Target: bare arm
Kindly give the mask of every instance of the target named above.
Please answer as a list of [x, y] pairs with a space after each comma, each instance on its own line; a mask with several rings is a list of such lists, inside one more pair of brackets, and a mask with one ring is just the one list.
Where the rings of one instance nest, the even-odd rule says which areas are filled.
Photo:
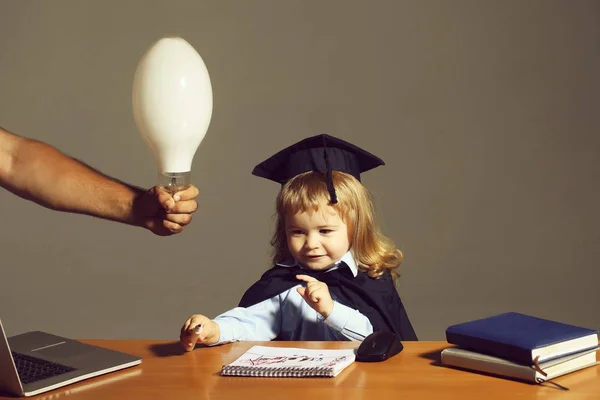
[[109, 178], [99, 173], [76, 160], [67, 156], [51, 146], [41, 142], [16, 136], [0, 128], [0, 185], [17, 195], [51, 209], [91, 215], [127, 223], [133, 223], [132, 207], [136, 197], [142, 194], [143, 190], [131, 187]]
[[101, 218], [144, 227], [159, 235], [166, 235], [179, 232], [191, 219], [191, 215], [196, 209], [197, 205], [194, 199], [199, 192], [193, 187], [179, 194], [182, 201], [177, 203], [167, 192], [155, 187], [147, 191], [121, 182], [109, 177], [62, 153], [50, 145], [34, 140], [21, 137], [0, 128], [0, 186], [25, 199], [33, 201], [45, 207], [55, 210], [89, 215]]

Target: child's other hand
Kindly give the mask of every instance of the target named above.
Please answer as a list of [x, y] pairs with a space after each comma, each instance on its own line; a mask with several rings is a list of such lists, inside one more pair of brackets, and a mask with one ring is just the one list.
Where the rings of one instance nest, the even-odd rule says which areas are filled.
[[[217, 343], [220, 337], [220, 330], [218, 324], [205, 316], [196, 313], [186, 320], [181, 329], [180, 337], [180, 341], [187, 352], [193, 350], [196, 344], [207, 344], [209, 345]], [[201, 326], [201, 329], [197, 329]]]
[[306, 287], [297, 288], [297, 292], [301, 295], [306, 302], [311, 307], [325, 318], [329, 316], [333, 308], [333, 300], [326, 284], [308, 275], [296, 275], [296, 278], [302, 281], [306, 282]]

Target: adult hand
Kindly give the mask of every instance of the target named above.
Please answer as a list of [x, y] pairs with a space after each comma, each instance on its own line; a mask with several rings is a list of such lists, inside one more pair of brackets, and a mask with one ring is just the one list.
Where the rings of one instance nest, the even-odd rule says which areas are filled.
[[154, 186], [136, 199], [134, 206], [134, 212], [139, 222], [139, 224], [159, 236], [167, 236], [179, 233], [191, 222], [193, 213], [197, 210], [197, 202], [195, 200], [199, 193], [199, 189], [192, 185], [185, 190], [177, 192], [171, 196], [171, 194], [163, 188], [159, 186]]

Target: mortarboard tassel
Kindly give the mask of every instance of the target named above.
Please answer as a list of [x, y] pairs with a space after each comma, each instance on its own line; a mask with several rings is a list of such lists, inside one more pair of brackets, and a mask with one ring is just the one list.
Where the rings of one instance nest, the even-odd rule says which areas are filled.
[[327, 147], [325, 137], [323, 137], [324, 156], [326, 167], [326, 181], [328, 189], [330, 196], [331, 204], [337, 204], [337, 198], [333, 184], [332, 175], [332, 170], [329, 161], [327, 153]]

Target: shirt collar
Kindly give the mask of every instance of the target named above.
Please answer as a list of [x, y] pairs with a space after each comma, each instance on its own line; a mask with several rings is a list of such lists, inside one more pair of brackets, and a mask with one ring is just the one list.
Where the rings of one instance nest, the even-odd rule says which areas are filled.
[[[327, 271], [331, 271], [337, 269], [342, 261], [348, 266], [352, 273], [355, 278], [358, 273], [358, 267], [351, 250], [349, 250], [342, 258], [330, 267]], [[301, 268], [306, 269], [294, 258], [275, 264], [284, 267], [293, 267], [297, 266]]]

